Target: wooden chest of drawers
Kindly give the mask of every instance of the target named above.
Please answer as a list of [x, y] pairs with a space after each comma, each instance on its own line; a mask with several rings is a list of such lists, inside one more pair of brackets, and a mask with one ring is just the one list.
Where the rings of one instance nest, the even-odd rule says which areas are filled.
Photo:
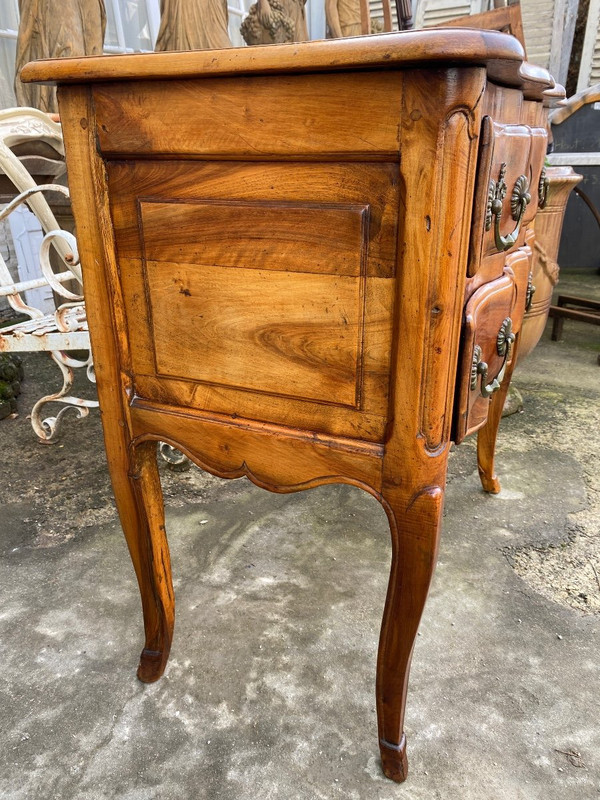
[[388, 777], [403, 781], [407, 767], [403, 720], [411, 653], [436, 558], [449, 446], [480, 427], [479, 466], [485, 489], [499, 491], [493, 470], [494, 442], [527, 297], [534, 221], [545, 150], [546, 99], [554, 84], [547, 73], [524, 64], [517, 40], [493, 32], [435, 30], [266, 48], [65, 60], [28, 65], [21, 78], [57, 82], [109, 464], [121, 519], [141, 589], [146, 637], [138, 674], [143, 681], [157, 680], [165, 668], [173, 632], [174, 603], [155, 450], [157, 439], [179, 447], [203, 468], [223, 477], [245, 476], [269, 490], [287, 492], [332, 482], [355, 483], [378, 498], [388, 514], [392, 538], [392, 566], [380, 640], [376, 688], [382, 765]]

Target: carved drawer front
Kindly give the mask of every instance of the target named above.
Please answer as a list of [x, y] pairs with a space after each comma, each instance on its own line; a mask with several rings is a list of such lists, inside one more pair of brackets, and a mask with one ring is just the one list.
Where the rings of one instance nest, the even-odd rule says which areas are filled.
[[510, 251], [524, 243], [526, 230], [537, 212], [540, 197], [544, 191], [544, 162], [547, 140], [546, 129], [521, 125], [498, 124], [486, 116], [482, 123], [481, 140], [474, 208], [469, 264], [469, 276], [475, 275], [483, 259], [493, 254]]
[[459, 378], [455, 439], [457, 443], [484, 425], [487, 419], [490, 398], [500, 387], [507, 367], [514, 357], [516, 335], [519, 333], [530, 291], [531, 249], [526, 245], [507, 256], [502, 276], [486, 284], [475, 291], [466, 304]]
[[209, 411], [375, 441], [383, 438], [387, 406], [397, 231], [397, 165], [372, 164], [143, 162], [109, 162], [109, 181], [121, 280], [123, 285], [136, 395], [147, 400]]

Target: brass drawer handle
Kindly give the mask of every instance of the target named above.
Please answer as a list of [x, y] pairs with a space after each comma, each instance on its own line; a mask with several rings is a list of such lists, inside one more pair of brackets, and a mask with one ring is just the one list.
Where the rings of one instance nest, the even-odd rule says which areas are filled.
[[495, 221], [494, 230], [496, 248], [502, 252], [508, 250], [515, 244], [519, 236], [521, 224], [525, 210], [531, 199], [529, 191], [529, 181], [525, 175], [521, 175], [517, 178], [511, 194], [511, 216], [517, 222], [513, 232], [503, 237], [500, 232], [500, 225], [503, 202], [507, 192], [507, 185], [505, 181], [506, 163], [502, 162], [500, 170], [498, 181], [491, 180], [489, 186], [485, 222], [486, 231], [490, 230], [493, 221]]
[[542, 209], [546, 206], [549, 187], [549, 179], [546, 174], [546, 169], [545, 165], [542, 169], [538, 186], [538, 207]]
[[528, 277], [528, 281], [527, 285], [526, 296], [525, 311], [528, 312], [531, 308], [533, 300], [534, 295], [536, 291], [536, 287], [533, 283], [533, 273], [529, 271]]
[[499, 356], [504, 356], [504, 360], [501, 368], [496, 377], [488, 384], [488, 364], [482, 360], [482, 348], [478, 345], [475, 346], [473, 353], [470, 388], [474, 391], [477, 387], [478, 377], [481, 376], [481, 386], [480, 393], [484, 398], [488, 398], [500, 388], [505, 375], [507, 365], [511, 358], [513, 345], [515, 340], [515, 335], [512, 331], [512, 320], [508, 316], [503, 322], [497, 335], [496, 348]]

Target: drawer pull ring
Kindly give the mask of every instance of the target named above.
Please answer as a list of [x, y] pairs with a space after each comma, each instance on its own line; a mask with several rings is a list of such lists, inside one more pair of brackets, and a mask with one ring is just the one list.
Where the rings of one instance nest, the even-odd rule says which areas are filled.
[[503, 322], [497, 335], [496, 348], [499, 356], [504, 356], [504, 360], [501, 368], [496, 377], [488, 384], [488, 364], [482, 360], [482, 350], [480, 346], [476, 345], [473, 352], [470, 387], [472, 391], [476, 389], [479, 375], [481, 378], [481, 387], [480, 392], [483, 397], [488, 398], [499, 389], [503, 381], [507, 366], [511, 358], [515, 335], [512, 331], [512, 320], [508, 316]]
[[506, 163], [502, 162], [500, 169], [498, 181], [491, 180], [489, 186], [485, 222], [485, 229], [489, 231], [495, 218], [494, 231], [495, 243], [498, 250], [502, 252], [511, 248], [516, 242], [519, 236], [522, 219], [527, 206], [531, 200], [531, 195], [529, 191], [529, 181], [525, 175], [521, 175], [517, 178], [511, 194], [511, 216], [517, 222], [513, 232], [503, 237], [500, 231], [500, 225], [502, 213], [503, 202], [508, 189], [505, 181]]

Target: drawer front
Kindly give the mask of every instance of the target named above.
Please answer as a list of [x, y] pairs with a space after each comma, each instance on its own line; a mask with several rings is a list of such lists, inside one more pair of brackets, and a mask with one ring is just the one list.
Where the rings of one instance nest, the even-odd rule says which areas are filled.
[[503, 273], [500, 277], [480, 287], [466, 303], [455, 424], [455, 439], [457, 443], [486, 423], [491, 396], [500, 388], [506, 367], [512, 362], [514, 350], [514, 339], [521, 329], [528, 293], [532, 252], [530, 246], [524, 246], [506, 257]]
[[381, 442], [387, 410], [397, 231], [397, 165], [365, 164], [272, 164], [145, 161], [141, 162], [109, 162], [109, 189], [126, 311], [136, 395], [149, 400]]
[[471, 277], [478, 271], [483, 260], [495, 254], [512, 251], [524, 243], [527, 228], [537, 214], [547, 140], [546, 129], [521, 125], [497, 124], [489, 117], [485, 117], [482, 124], [480, 152], [473, 215], [473, 222], [468, 273]]

